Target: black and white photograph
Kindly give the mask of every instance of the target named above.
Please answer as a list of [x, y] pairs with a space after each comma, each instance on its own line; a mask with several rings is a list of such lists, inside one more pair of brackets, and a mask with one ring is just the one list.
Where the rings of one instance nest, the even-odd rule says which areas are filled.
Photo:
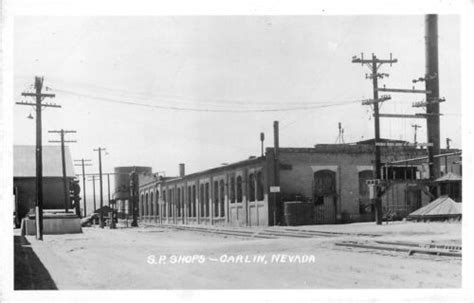
[[[140, 300], [195, 301], [203, 299], [200, 293], [217, 295], [213, 300], [303, 301], [316, 300], [342, 302], [473, 302], [467, 267], [472, 239], [467, 232], [472, 172], [472, 128], [468, 127], [472, 106], [464, 92], [470, 89], [468, 31], [466, 25], [473, 9], [473, 1], [439, 1], [432, 9], [405, 2], [406, 13], [392, 2], [393, 10], [367, 11], [331, 6], [294, 11], [257, 9], [216, 11], [162, 9], [159, 4], [140, 13], [93, 7], [74, 12], [79, 3], [57, 2], [5, 1], [2, 7], [2, 95], [0, 116], [1, 140], [2, 267], [0, 301], [115, 301]], [[249, 291], [260, 291], [247, 300]]]

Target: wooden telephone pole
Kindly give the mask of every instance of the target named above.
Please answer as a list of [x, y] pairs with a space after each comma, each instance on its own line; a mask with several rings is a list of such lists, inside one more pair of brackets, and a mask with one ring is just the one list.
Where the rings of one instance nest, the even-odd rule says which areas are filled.
[[103, 191], [102, 172], [102, 161], [101, 159], [102, 155], [102, 151], [104, 151], [107, 149], [99, 147], [96, 149], [93, 150], [98, 152], [99, 166], [99, 191], [100, 197], [99, 195], [100, 203], [100, 210], [101, 208], [100, 217], [100, 227], [103, 228], [104, 226], [103, 213], [102, 209], [103, 205]]
[[41, 102], [46, 98], [51, 98], [55, 97], [55, 94], [42, 93], [44, 78], [36, 76], [34, 85], [35, 89], [35, 93], [23, 92], [21, 96], [35, 97], [35, 102], [16, 102], [16, 104], [33, 106], [36, 110], [36, 182], [36, 190], [35, 213], [36, 237], [37, 240], [43, 240], [43, 188], [42, 155], [42, 107], [53, 107], [60, 108], [60, 105], [43, 103]]
[[417, 142], [418, 144], [417, 139], [417, 132], [418, 128], [421, 128], [421, 126], [417, 124], [413, 124], [411, 125], [414, 129], [414, 143], [416, 148]]
[[93, 161], [89, 159], [85, 159], [81, 158], [83, 159], [75, 160], [73, 161], [80, 162], [80, 164], [75, 164], [75, 166], [82, 166], [83, 192], [84, 201], [83, 199], [84, 210], [84, 217], [88, 216], [87, 215], [87, 211], [86, 194], [86, 182], [85, 178], [86, 178], [85, 170], [85, 166], [92, 166], [92, 164], [90, 163], [86, 163], [84, 162], [89, 162]]
[[78, 141], [72, 140], [66, 141], [64, 137], [66, 133], [76, 133], [76, 131], [74, 130], [66, 130], [62, 129], [60, 130], [52, 130], [47, 132], [50, 133], [59, 133], [60, 135], [60, 139], [59, 141], [51, 140], [48, 142], [53, 143], [61, 143], [62, 168], [63, 181], [64, 201], [65, 212], [67, 213], [69, 209], [70, 205], [70, 200], [68, 188], [68, 184], [66, 168], [65, 151], [65, 143], [74, 143]]
[[[361, 53], [361, 58], [353, 57], [352, 59], [352, 63], [359, 63], [363, 66], [366, 65], [370, 68], [371, 72], [370, 74], [366, 75], [366, 78], [372, 80], [373, 90], [373, 99], [364, 101], [363, 105], [373, 105], [374, 109], [374, 120], [375, 138], [374, 142], [375, 148], [375, 178], [380, 181], [381, 177], [381, 147], [379, 144], [380, 138], [379, 103], [390, 99], [390, 96], [383, 96], [379, 100], [378, 90], [379, 92], [378, 83], [378, 79], [381, 78], [388, 77], [388, 74], [382, 73], [378, 73], [378, 70], [382, 65], [387, 63], [391, 65], [397, 62], [397, 59], [392, 59], [392, 55], [390, 55], [390, 59], [384, 59], [386, 60], [378, 59], [373, 53], [371, 59], [364, 59]], [[379, 186], [377, 186], [375, 197], [373, 200], [375, 211], [376, 224], [378, 225], [382, 224], [382, 210], [381, 191]]]

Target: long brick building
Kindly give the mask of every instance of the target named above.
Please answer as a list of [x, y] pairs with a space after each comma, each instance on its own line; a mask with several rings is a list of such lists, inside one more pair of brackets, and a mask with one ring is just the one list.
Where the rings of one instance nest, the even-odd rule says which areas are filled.
[[[184, 163], [180, 165], [180, 175], [176, 177], [164, 177], [149, 173], [139, 175], [139, 218], [144, 222], [193, 224], [203, 224], [253, 226], [264, 226], [283, 224], [283, 211], [284, 203], [290, 201], [301, 201], [310, 205], [310, 221], [306, 224], [325, 224], [342, 222], [371, 221], [374, 217], [373, 208], [370, 202], [366, 180], [373, 178], [374, 145], [363, 142], [360, 144], [337, 144], [317, 145], [313, 148], [278, 148], [278, 159], [275, 159], [275, 148], [267, 148], [264, 156], [250, 159], [185, 175]], [[405, 184], [402, 190], [397, 184], [397, 193], [403, 190], [405, 202], [395, 201], [387, 195], [384, 200], [384, 207], [397, 207], [398, 211], [408, 211], [406, 199], [416, 199], [410, 203], [420, 207], [429, 202], [424, 186], [407, 186], [427, 178], [427, 170], [424, 164], [406, 164], [385, 166], [383, 174], [386, 179]], [[426, 156], [426, 151], [409, 147], [383, 147], [382, 152], [382, 163]], [[280, 193], [271, 193], [269, 189], [279, 184]]]

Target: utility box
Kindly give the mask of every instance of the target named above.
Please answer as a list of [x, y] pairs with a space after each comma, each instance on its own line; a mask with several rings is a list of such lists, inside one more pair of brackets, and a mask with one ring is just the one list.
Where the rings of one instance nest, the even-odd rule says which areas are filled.
[[368, 185], [369, 191], [369, 199], [373, 199], [377, 198], [377, 187], [379, 186], [380, 182], [380, 180], [378, 179], [369, 179], [371, 180], [367, 180], [366, 183]]

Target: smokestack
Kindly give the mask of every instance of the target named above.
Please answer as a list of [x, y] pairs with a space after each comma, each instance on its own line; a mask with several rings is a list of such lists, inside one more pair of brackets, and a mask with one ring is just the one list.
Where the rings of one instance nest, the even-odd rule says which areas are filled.
[[261, 149], [261, 155], [263, 158], [264, 154], [264, 143], [265, 137], [263, 132], [260, 133]]
[[278, 156], [279, 142], [279, 126], [278, 121], [274, 121], [274, 147], [275, 159], [278, 160]]
[[434, 14], [425, 16], [425, 31], [426, 73], [425, 78], [426, 90], [430, 92], [426, 94], [426, 100], [428, 104], [426, 107], [426, 111], [428, 115], [427, 120], [427, 136], [428, 142], [433, 144], [433, 146], [428, 146], [429, 172], [431, 180], [440, 177], [440, 163], [439, 158], [434, 158], [434, 155], [440, 154], [440, 129], [439, 106], [439, 83], [438, 60], [438, 16]]
[[179, 166], [179, 175], [180, 177], [184, 177], [185, 175], [185, 165], [184, 163], [180, 163]]

